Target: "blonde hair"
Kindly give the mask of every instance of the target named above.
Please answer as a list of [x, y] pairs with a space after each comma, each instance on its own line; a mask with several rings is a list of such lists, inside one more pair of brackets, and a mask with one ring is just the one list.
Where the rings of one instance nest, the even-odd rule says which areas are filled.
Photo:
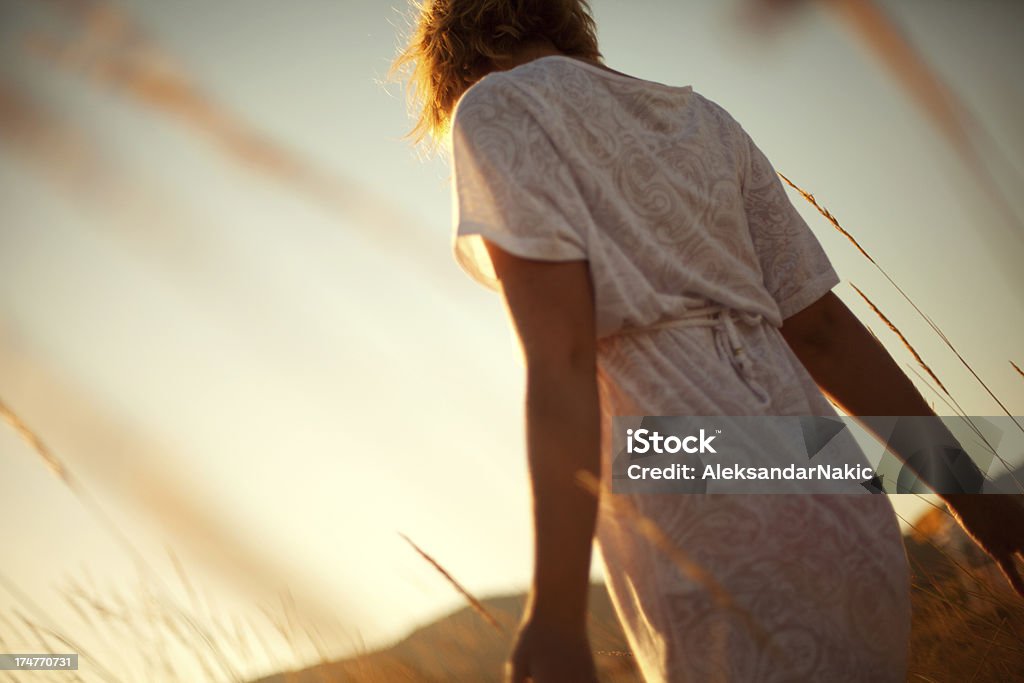
[[414, 4], [419, 14], [407, 43], [391, 65], [391, 77], [404, 72], [411, 109], [415, 112], [416, 123], [407, 135], [414, 143], [431, 142], [436, 146], [448, 131], [454, 106], [463, 93], [493, 67], [493, 60], [509, 57], [522, 47], [533, 43], [548, 42], [565, 55], [600, 60], [596, 36], [596, 27], [586, 0], [422, 0]]

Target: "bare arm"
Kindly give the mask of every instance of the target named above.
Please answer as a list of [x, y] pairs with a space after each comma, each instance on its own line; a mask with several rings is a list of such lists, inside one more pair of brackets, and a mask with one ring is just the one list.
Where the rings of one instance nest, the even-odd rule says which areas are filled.
[[931, 416], [934, 412], [885, 349], [832, 291], [814, 303], [785, 320], [781, 332], [786, 341], [820, 387], [828, 394], [850, 415], [888, 415]]
[[584, 682], [594, 680], [592, 657], [587, 647], [585, 622], [592, 540], [596, 525], [597, 499], [577, 484], [576, 475], [582, 471], [598, 477], [600, 468], [600, 435], [595, 353], [594, 305], [588, 266], [585, 261], [555, 263], [518, 258], [488, 243], [488, 250], [502, 286], [507, 308], [521, 342], [526, 368], [526, 428], [528, 460], [533, 495], [534, 577], [524, 624], [511, 664], [511, 680], [520, 681], [529, 675], [537, 683], [571, 680]]
[[[849, 414], [857, 416], [932, 416], [934, 412], [884, 348], [835, 294], [830, 292], [816, 302], [785, 320], [780, 332], [821, 389]], [[1016, 570], [1013, 557], [1024, 551], [1024, 514], [1016, 496], [951, 494], [940, 493], [966, 530], [996, 560], [1014, 588], [1024, 597], [1024, 582]]]

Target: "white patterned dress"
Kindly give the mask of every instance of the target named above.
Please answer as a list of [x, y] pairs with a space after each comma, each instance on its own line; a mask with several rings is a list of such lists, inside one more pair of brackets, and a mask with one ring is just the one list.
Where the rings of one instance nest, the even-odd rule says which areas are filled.
[[[833, 415], [837, 414], [778, 332], [783, 320], [820, 298], [840, 281], [825, 253], [788, 198], [768, 160], [726, 110], [691, 89], [631, 78], [570, 57], [548, 56], [481, 79], [457, 103], [452, 132], [455, 259], [474, 278], [492, 289], [498, 287], [482, 237], [521, 257], [553, 261], [588, 260], [595, 293], [604, 472], [610, 471], [610, 422], [614, 415]], [[628, 495], [635, 509], [656, 523], [676, 547], [707, 569], [739, 608], [724, 610], [639, 531], [635, 517], [602, 507], [597, 538], [609, 591], [647, 683], [718, 681], [904, 681], [910, 618], [907, 564], [895, 515], [885, 495]], [[649, 328], [711, 303], [727, 308], [731, 325]]]

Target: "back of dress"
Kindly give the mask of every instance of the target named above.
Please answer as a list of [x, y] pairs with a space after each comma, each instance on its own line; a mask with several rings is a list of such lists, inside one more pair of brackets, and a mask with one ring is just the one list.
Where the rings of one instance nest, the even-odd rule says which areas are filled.
[[[456, 107], [452, 130], [456, 259], [469, 274], [490, 288], [497, 285], [482, 237], [523, 258], [553, 261], [588, 260], [595, 296], [604, 480], [610, 479], [612, 419], [616, 416], [671, 415], [704, 416], [833, 415], [837, 414], [779, 332], [783, 320], [825, 295], [839, 280], [823, 250], [787, 197], [770, 163], [731, 115], [688, 87], [673, 87], [632, 78], [571, 58], [551, 55], [486, 77], [467, 91]], [[729, 613], [646, 537], [633, 517], [603, 505], [597, 537], [608, 588], [646, 681], [903, 680], [909, 624], [908, 577], [901, 536], [886, 496], [614, 494], [653, 523], [670, 542], [700, 564], [730, 596], [737, 608]], [[721, 311], [707, 327], [677, 324], [711, 303]], [[857, 450], [844, 456], [848, 463], [863, 455], [849, 434], [836, 448]], [[753, 622], [772, 635], [773, 649], [750, 628]], [[779, 651], [800, 654], [780, 660]]]
[[495, 287], [492, 267], [480, 241], [480, 235], [523, 257], [550, 260], [588, 259], [594, 281], [599, 337], [676, 316], [705, 300], [761, 315], [774, 326], [827, 291], [839, 281], [823, 251], [787, 197], [770, 164], [736, 121], [722, 108], [688, 87], [674, 87], [628, 77], [573, 58], [549, 55], [508, 71], [492, 73], [468, 90], [455, 108], [452, 136], [456, 219], [455, 246], [458, 261], [476, 280]]

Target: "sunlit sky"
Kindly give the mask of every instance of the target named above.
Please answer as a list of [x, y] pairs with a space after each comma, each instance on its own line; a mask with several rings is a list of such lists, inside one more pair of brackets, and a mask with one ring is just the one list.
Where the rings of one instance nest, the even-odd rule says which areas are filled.
[[[37, 432], [138, 548], [174, 583], [163, 548], [169, 545], [225, 605], [240, 604], [286, 581], [309, 618], [336, 617], [351, 643], [377, 645], [460, 604], [458, 596], [397, 535], [404, 532], [446, 565], [470, 590], [483, 595], [522, 588], [529, 578], [530, 527], [521, 431], [521, 370], [499, 300], [460, 273], [450, 255], [450, 191], [444, 158], [419, 159], [402, 136], [410, 124], [400, 86], [383, 84], [406, 5], [367, 0], [171, 2], [126, 1], [117, 5], [231, 124], [253, 130], [317, 174], [248, 165], [220, 134], [175, 109], [138, 98], [89, 69], [121, 34], [85, 29], [57, 3], [6, 0], [0, 9], [0, 287], [0, 398]], [[1024, 365], [1020, 219], [1014, 224], [876, 54], [835, 14], [814, 4], [781, 19], [774, 32], [754, 35], [735, 21], [736, 2], [593, 1], [606, 63], [617, 71], [674, 85], [688, 84], [732, 112], [781, 172], [816, 195], [934, 321], [1014, 414], [1024, 413], [1024, 380], [1007, 361]], [[880, 3], [981, 125], [975, 143], [1018, 217], [1024, 166], [1023, 3], [890, 0]], [[135, 575], [129, 557], [104, 526], [8, 428], [0, 429], [2, 572], [59, 621], [69, 617], [55, 585], [87, 573], [102, 587]], [[794, 192], [794, 203], [814, 228], [844, 281], [836, 290], [910, 370], [912, 361], [849, 287], [856, 283], [901, 327], [969, 415], [999, 415], [997, 406], [864, 258]], [[35, 122], [11, 127], [13, 102], [32, 104]], [[45, 46], [77, 45], [73, 58], [58, 59]], [[911, 515], [921, 504], [900, 500], [899, 510]], [[16, 602], [0, 588], [0, 609]]]

